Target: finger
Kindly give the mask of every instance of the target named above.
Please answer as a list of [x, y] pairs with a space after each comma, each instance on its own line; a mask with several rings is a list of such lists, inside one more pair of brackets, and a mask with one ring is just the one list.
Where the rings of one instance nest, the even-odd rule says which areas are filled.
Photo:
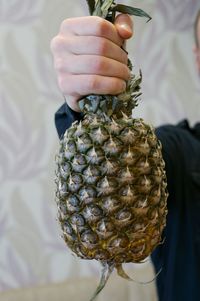
[[128, 80], [130, 77], [130, 71], [128, 67], [124, 64], [115, 60], [103, 56], [93, 55], [81, 55], [83, 56], [76, 55], [78, 56], [72, 55], [68, 55], [65, 57], [60, 57], [56, 60], [55, 61], [55, 66], [54, 66], [57, 71], [62, 73], [65, 72], [71, 74], [93, 74], [107, 76], [116, 77], [120, 78], [124, 80]]
[[114, 24], [117, 30], [119, 35], [120, 35], [122, 39], [128, 39], [132, 37], [133, 33], [133, 23], [132, 19], [129, 15], [125, 14], [119, 14], [116, 18]]
[[81, 112], [79, 105], [78, 100], [80, 96], [77, 96], [67, 95], [67, 98], [66, 96], [65, 100], [68, 105], [72, 110], [77, 112]]
[[82, 96], [90, 94], [113, 95], [117, 95], [125, 90], [126, 86], [126, 82], [125, 81], [118, 78], [102, 76], [98, 75], [75, 75], [61, 74], [63, 75], [58, 77], [58, 84], [60, 89], [65, 96], [66, 94], [66, 98], [67, 100], [67, 95], [70, 95], [71, 99], [73, 97], [74, 102], [82, 97]]
[[119, 35], [115, 26], [110, 22], [100, 17], [94, 16], [87, 16], [89, 17], [71, 18], [67, 19], [62, 22], [60, 29], [60, 33], [65, 36], [71, 34], [71, 35], [86, 36], [96, 36], [103, 37], [107, 39], [120, 46], [122, 45], [123, 41], [123, 40]]
[[92, 55], [100, 55], [104, 56], [108, 58], [111, 58], [122, 63], [127, 64], [127, 54], [117, 45], [111, 41], [105, 38], [98, 37], [92, 36], [70, 36], [66, 38], [63, 38], [65, 37], [59, 35], [55, 37], [52, 41], [51, 46], [52, 52], [56, 54], [57, 53], [59, 52], [59, 55], [63, 55], [67, 53], [78, 55], [85, 55], [83, 54]]

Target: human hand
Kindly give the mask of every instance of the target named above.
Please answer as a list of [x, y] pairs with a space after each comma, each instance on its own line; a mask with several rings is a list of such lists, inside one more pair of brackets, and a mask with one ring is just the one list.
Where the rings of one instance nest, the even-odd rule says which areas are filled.
[[117, 16], [114, 24], [102, 18], [94, 16], [73, 18], [67, 19], [62, 22], [59, 33], [51, 40], [51, 50], [53, 54], [54, 61], [54, 65], [57, 75], [58, 84], [61, 91], [65, 96], [67, 103], [72, 110], [79, 112], [80, 110], [78, 102], [83, 96], [91, 94], [107, 94], [116, 95], [124, 91], [126, 87], [126, 82], [130, 76], [130, 72], [127, 66], [127, 54], [122, 48], [126, 39], [129, 39], [132, 35], [133, 24], [129, 15], [121, 14]]

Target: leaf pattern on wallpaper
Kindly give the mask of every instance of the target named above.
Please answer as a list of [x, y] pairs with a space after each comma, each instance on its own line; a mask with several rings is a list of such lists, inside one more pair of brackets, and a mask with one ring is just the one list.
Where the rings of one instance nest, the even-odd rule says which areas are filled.
[[[2, 239], [5, 234], [6, 234], [9, 227], [8, 225], [8, 221], [7, 214], [2, 210], [1, 209], [0, 216], [0, 238]], [[2, 204], [2, 200], [0, 198], [0, 204]]]
[[10, 246], [6, 246], [6, 255], [5, 257], [6, 267], [3, 267], [0, 263], [0, 273], [4, 276], [0, 278], [0, 290], [4, 290], [10, 288], [10, 287], [15, 288], [33, 285], [37, 284], [37, 279], [38, 277], [33, 271], [30, 267], [28, 263], [23, 260], [21, 260], [21, 258], [18, 254], [15, 249]]
[[[137, 59], [138, 66], [142, 69], [143, 78], [142, 91], [143, 92], [142, 103], [143, 104], [150, 101], [159, 99], [160, 103], [162, 100], [162, 95], [165, 83], [165, 78], [167, 69], [169, 65], [168, 52], [169, 38], [168, 33], [165, 32], [158, 17], [155, 17], [151, 22], [151, 26], [147, 27], [142, 34], [142, 38], [140, 37], [137, 38], [137, 43], [135, 51], [135, 56]], [[153, 90], [152, 87], [156, 87]]]
[[55, 74], [52, 77], [53, 65], [53, 58], [47, 58], [47, 53], [44, 52], [42, 48], [42, 43], [36, 51], [36, 56], [35, 56], [37, 64], [38, 72], [38, 79], [40, 80], [40, 84], [39, 91], [42, 96], [46, 101], [48, 104], [51, 100], [55, 103], [56, 100], [61, 102], [64, 99], [61, 92], [59, 91], [57, 82]]
[[[13, 278], [19, 279], [19, 270], [18, 272], [18, 276], [17, 278], [18, 262], [22, 263], [21, 264], [21, 285], [25, 284], [26, 285], [35, 285], [39, 276], [43, 283], [46, 283], [49, 278], [50, 271], [49, 270], [51, 256], [48, 255], [49, 251], [47, 250], [44, 238], [42, 236], [41, 230], [37, 223], [37, 219], [35, 217], [32, 213], [31, 205], [29, 199], [24, 199], [20, 192], [19, 188], [14, 188], [10, 201], [11, 200], [10, 212], [12, 220], [16, 227], [11, 227], [7, 233], [7, 239], [9, 243], [10, 249], [11, 256], [12, 254], [11, 250], [15, 250], [15, 252], [19, 261], [15, 261], [13, 255], [9, 259], [11, 267], [15, 273], [13, 273]], [[24, 279], [26, 280], [24, 284]]]
[[[196, 90], [196, 86], [193, 80], [193, 75], [191, 71], [185, 61], [185, 57], [182, 52], [181, 46], [180, 46], [175, 38], [171, 43], [171, 54], [172, 66], [169, 75], [169, 85], [174, 88], [172, 89], [174, 97], [182, 100], [181, 105], [182, 103], [182, 111], [189, 102], [189, 105], [186, 112], [184, 112], [187, 117], [192, 121], [192, 119], [199, 120], [200, 104], [200, 100], [199, 102], [200, 97], [199, 93], [194, 93]], [[177, 109], [174, 104], [174, 100], [171, 92], [171, 97], [169, 95], [169, 106], [174, 106], [172, 114], [177, 115], [181, 108], [179, 105]], [[183, 89], [183, 87], [187, 87], [187, 89]], [[170, 95], [170, 90], [168, 92]], [[192, 70], [193, 72], [196, 70]]]
[[12, 219], [19, 229], [20, 228], [29, 235], [32, 236], [32, 240], [34, 237], [38, 239], [38, 244], [41, 245], [40, 239], [41, 241], [40, 229], [31, 211], [31, 204], [29, 199], [24, 200], [22, 197], [22, 193], [20, 192], [19, 187], [17, 187], [13, 189], [10, 199], [11, 200], [10, 211], [12, 215]]
[[5, 0], [1, 0], [0, 3], [0, 23], [15, 23], [22, 24], [27, 22], [31, 22], [38, 18], [40, 13], [41, 5], [45, 2], [42, 0], [33, 0], [35, 1], [29, 0], [8, 0], [10, 1]]
[[171, 30], [182, 31], [187, 29], [193, 26], [194, 19], [196, 15], [197, 11], [197, 7], [199, 6], [199, 0], [172, 0], [168, 1], [164, 0], [158, 0], [157, 3], [159, 11], [165, 21], [166, 30]]
[[[58, 225], [57, 216], [57, 211], [55, 207], [53, 208], [56, 210], [52, 210], [52, 208], [49, 203], [44, 201], [42, 204], [41, 208], [41, 212], [46, 232], [46, 238], [45, 236], [46, 241], [45, 244], [49, 249], [52, 252], [56, 252], [56, 251], [69, 253], [69, 251], [66, 247], [65, 243], [61, 237], [61, 233], [60, 229]], [[44, 198], [45, 200], [45, 195]]]
[[[39, 174], [45, 170], [44, 163], [40, 161], [43, 157], [43, 151], [42, 147], [45, 140], [45, 135], [44, 128], [40, 128], [36, 130], [32, 128], [28, 117], [26, 113], [19, 109], [19, 108], [14, 101], [9, 100], [5, 94], [3, 94], [0, 99], [1, 109], [2, 116], [0, 124], [0, 135], [1, 139], [0, 150], [1, 154], [0, 159], [0, 169], [1, 181], [10, 180], [17, 178], [19, 180], [26, 180], [31, 179]], [[16, 116], [19, 116], [19, 119], [17, 120]], [[14, 119], [10, 117], [14, 115]], [[2, 125], [6, 122], [6, 126]]]

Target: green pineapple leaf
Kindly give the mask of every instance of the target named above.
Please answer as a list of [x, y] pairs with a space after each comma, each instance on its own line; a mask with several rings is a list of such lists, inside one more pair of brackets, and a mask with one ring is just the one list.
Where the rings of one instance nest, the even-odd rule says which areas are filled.
[[107, 17], [109, 11], [112, 6], [113, 2], [113, 0], [108, 0], [104, 2], [101, 8], [102, 13], [102, 17], [105, 18]]
[[[115, 17], [115, 13], [118, 12], [124, 13], [126, 14], [138, 16], [147, 18], [148, 20], [147, 22], [151, 20], [152, 19], [146, 12], [141, 9], [125, 5], [121, 4], [115, 4], [114, 0], [86, 0], [88, 4], [90, 14], [93, 15], [99, 16], [106, 19], [110, 19], [111, 22], [114, 22]], [[108, 17], [108, 16], [112, 18], [111, 19], [109, 18]]]
[[95, 0], [86, 0], [88, 4], [90, 14], [92, 15], [94, 11], [95, 7]]
[[148, 22], [152, 19], [148, 14], [141, 9], [125, 5], [121, 4], [118, 4], [116, 5], [111, 8], [113, 12], [114, 11], [118, 11], [119, 12], [128, 14], [137, 16], [141, 17], [145, 17], [149, 19], [148, 20], [147, 22]]

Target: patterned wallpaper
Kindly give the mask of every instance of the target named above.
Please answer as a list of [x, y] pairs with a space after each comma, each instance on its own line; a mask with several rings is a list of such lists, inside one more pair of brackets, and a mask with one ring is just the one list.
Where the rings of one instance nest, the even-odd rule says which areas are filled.
[[[59, 25], [64, 18], [84, 15], [88, 12], [85, 1], [73, 1], [73, 8], [70, 0], [0, 0], [0, 107], [0, 209], [0, 291], [61, 281], [71, 278], [96, 275], [99, 271], [99, 265], [94, 262], [82, 261], [71, 255], [60, 237], [61, 233], [56, 220], [56, 210], [54, 200], [54, 156], [59, 143], [54, 126], [54, 113], [62, 103], [62, 97], [57, 85], [49, 46], [51, 38], [57, 33]], [[199, 79], [195, 69], [192, 51], [193, 41], [193, 35], [192, 26], [196, 12], [200, 5], [200, 0], [148, 0], [144, 1], [135, 0], [135, 5], [144, 9], [153, 16], [153, 20], [147, 24], [143, 20], [135, 19], [135, 38], [128, 43], [128, 48], [130, 55], [134, 62], [136, 73], [140, 67], [143, 72], [143, 97], [140, 105], [134, 114], [143, 117], [156, 126], [166, 122], [175, 122], [187, 116], [192, 123], [198, 120], [200, 109], [199, 95], [200, 91]], [[137, 267], [133, 266], [134, 271], [137, 275]], [[143, 276], [145, 277], [146, 269], [145, 265]], [[131, 0], [124, 3], [133, 4]]]

